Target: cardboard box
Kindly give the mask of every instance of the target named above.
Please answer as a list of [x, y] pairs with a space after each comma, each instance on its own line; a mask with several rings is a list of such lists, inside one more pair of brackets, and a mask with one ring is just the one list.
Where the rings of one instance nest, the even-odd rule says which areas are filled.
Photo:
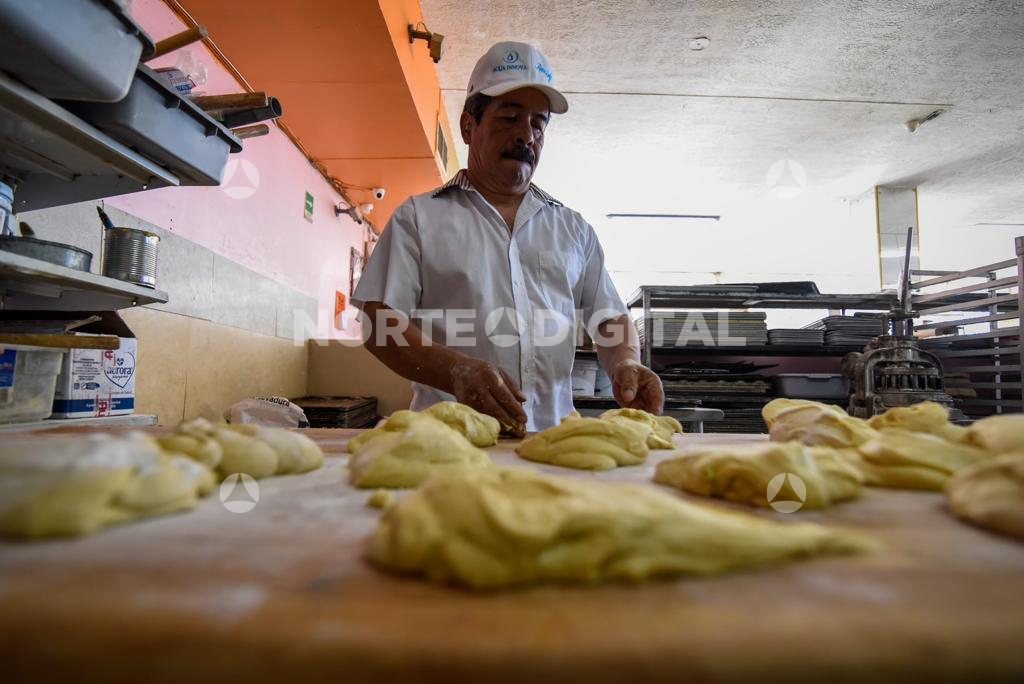
[[116, 312], [94, 312], [102, 319], [75, 329], [72, 334], [89, 335], [117, 335], [121, 342], [117, 351], [78, 349], [73, 349], [68, 352], [61, 372], [57, 379], [52, 418], [76, 418], [134, 414], [137, 358], [137, 341], [134, 334]]

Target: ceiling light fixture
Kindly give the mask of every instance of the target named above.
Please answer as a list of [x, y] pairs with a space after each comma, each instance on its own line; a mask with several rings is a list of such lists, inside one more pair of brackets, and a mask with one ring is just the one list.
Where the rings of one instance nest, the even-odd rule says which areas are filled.
[[718, 215], [680, 214], [629, 213], [608, 213], [605, 217], [612, 220], [654, 219], [655, 220], [696, 220], [719, 221], [722, 217]]
[[[428, 43], [429, 53], [435, 64], [439, 62], [443, 55], [444, 47], [443, 43], [445, 38], [442, 34], [434, 33], [430, 32], [422, 22], [416, 25], [408, 24], [409, 41], [412, 45], [416, 39], [422, 39]], [[423, 31], [417, 30], [419, 25], [423, 25]]]
[[984, 222], [980, 222], [972, 225], [977, 226], [1000, 227], [1024, 227], [1024, 223], [1018, 223]]

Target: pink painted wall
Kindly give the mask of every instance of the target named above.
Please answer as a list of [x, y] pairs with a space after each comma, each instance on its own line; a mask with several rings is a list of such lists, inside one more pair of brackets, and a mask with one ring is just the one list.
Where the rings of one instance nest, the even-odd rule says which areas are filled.
[[[110, 198], [107, 203], [190, 240], [277, 281], [318, 299], [320, 310], [326, 310], [328, 321], [333, 314], [335, 290], [349, 294], [350, 248], [361, 249], [366, 231], [347, 216], [336, 217], [332, 208], [342, 199], [284, 134], [272, 123], [270, 135], [244, 141], [244, 151], [231, 155], [228, 168], [236, 167], [231, 177], [219, 187], [168, 188]], [[135, 0], [130, 8], [135, 18], [156, 42], [187, 28], [161, 0]], [[193, 92], [209, 94], [240, 92], [245, 90], [201, 43], [184, 48], [207, 69], [207, 82]], [[153, 68], [177, 65], [180, 50], [148, 63]], [[316, 198], [312, 224], [304, 218], [304, 200], [307, 190]], [[245, 198], [235, 198], [224, 191], [229, 188], [253, 189]], [[358, 330], [352, 319], [341, 336], [352, 336]], [[343, 113], [338, 113], [338, 126], [345, 126]], [[345, 315], [355, 318], [351, 306]], [[281, 102], [287, 115], [288, 102]], [[329, 333], [321, 326], [321, 335]]]

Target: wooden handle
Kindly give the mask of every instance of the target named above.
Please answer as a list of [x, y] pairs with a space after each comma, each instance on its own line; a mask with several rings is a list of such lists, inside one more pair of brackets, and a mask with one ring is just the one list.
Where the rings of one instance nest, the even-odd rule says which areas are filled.
[[207, 112], [258, 107], [266, 107], [268, 103], [268, 95], [264, 92], [247, 93], [247, 92], [221, 95], [199, 96], [192, 98], [192, 102]]
[[171, 36], [158, 42], [155, 47], [155, 51], [153, 55], [150, 59], [151, 60], [195, 42], [203, 40], [207, 37], [208, 32], [205, 26], [198, 25], [195, 27]]
[[269, 126], [265, 124], [256, 125], [234, 129], [232, 131], [238, 138], [243, 139], [268, 135], [270, 131]]
[[0, 333], [0, 345], [5, 344], [43, 347], [63, 349], [79, 348], [84, 349], [115, 350], [119, 349], [120, 341], [118, 337], [109, 335], [97, 336], [43, 334]]

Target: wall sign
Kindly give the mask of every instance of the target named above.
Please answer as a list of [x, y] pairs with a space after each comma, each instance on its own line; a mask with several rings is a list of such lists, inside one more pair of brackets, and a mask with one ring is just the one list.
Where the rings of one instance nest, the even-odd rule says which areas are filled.
[[312, 223], [313, 221], [314, 197], [312, 194], [307, 191], [305, 195], [304, 216], [306, 220]]

